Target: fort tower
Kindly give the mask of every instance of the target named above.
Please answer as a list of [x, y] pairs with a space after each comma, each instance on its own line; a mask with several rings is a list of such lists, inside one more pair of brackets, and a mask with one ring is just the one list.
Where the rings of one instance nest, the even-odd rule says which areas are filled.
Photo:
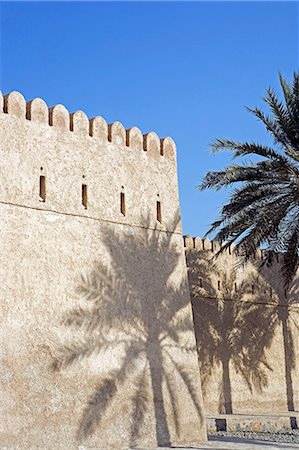
[[52, 449], [153, 447], [167, 443], [188, 445], [205, 440], [203, 411], [179, 209], [175, 143], [169, 138], [161, 140], [153, 131], [143, 136], [138, 128], [125, 129], [118, 121], [109, 126], [101, 116], [89, 120], [83, 111], [70, 114], [62, 104], [49, 108], [39, 97], [26, 103], [21, 93], [13, 92], [0, 98], [0, 143], [1, 147], [0, 184], [1, 263], [0, 267], [1, 317], [1, 416], [0, 439], [1, 447], [27, 449]]

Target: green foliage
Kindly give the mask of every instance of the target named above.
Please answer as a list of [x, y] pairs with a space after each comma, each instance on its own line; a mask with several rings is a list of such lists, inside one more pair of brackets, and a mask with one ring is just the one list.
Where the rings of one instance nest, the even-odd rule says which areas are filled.
[[245, 142], [241, 143], [226, 139], [217, 139], [212, 145], [212, 151], [228, 150], [233, 152], [233, 159], [251, 155], [257, 156], [254, 161], [244, 164], [232, 164], [220, 172], [208, 172], [198, 187], [200, 190], [209, 189], [219, 190], [224, 187], [233, 187], [228, 203], [222, 207], [219, 219], [213, 223], [207, 234], [213, 233], [215, 239], [223, 243], [220, 253], [233, 242], [236, 244], [236, 252], [246, 261], [252, 256], [261, 245], [266, 245], [269, 264], [274, 253], [282, 252], [282, 273], [287, 288], [294, 277], [299, 265], [298, 251], [299, 245], [299, 73], [294, 73], [292, 84], [288, 84], [280, 73], [280, 82], [284, 100], [280, 100], [271, 88], [267, 89], [264, 100], [270, 109], [270, 116], [257, 108], [253, 109], [246, 108], [263, 123], [273, 139], [273, 147], [264, 146], [255, 142]]

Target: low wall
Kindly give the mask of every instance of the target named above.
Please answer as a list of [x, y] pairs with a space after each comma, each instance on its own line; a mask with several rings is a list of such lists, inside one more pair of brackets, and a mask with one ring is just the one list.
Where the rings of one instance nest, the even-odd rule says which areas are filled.
[[279, 261], [270, 268], [264, 267], [262, 271], [258, 270], [262, 256], [261, 252], [245, 268], [238, 265], [238, 259], [229, 251], [215, 259], [213, 257], [218, 249], [217, 244], [206, 240], [188, 238], [184, 240], [194, 318], [206, 415], [210, 416], [222, 414], [250, 414], [295, 411], [299, 410], [298, 380], [299, 358], [298, 351], [299, 329], [298, 278], [286, 294], [279, 272]]

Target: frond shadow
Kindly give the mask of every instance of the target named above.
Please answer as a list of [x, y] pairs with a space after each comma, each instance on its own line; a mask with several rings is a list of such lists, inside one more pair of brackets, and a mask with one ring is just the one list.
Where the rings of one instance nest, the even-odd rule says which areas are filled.
[[261, 393], [268, 384], [268, 377], [272, 370], [270, 365], [267, 361], [266, 350], [270, 347], [278, 321], [277, 316], [277, 308], [264, 305], [267, 299], [265, 294], [267, 287], [263, 277], [256, 278], [256, 271], [248, 272], [246, 280], [242, 281], [238, 276], [238, 270], [235, 265], [221, 262], [221, 257], [215, 262], [209, 259], [206, 252], [188, 252], [189, 282], [192, 302], [202, 381], [204, 393], [215, 368], [220, 366], [222, 370], [222, 381], [219, 394], [218, 413], [233, 414], [233, 388], [231, 380], [231, 372], [232, 368], [241, 375], [250, 392], [256, 391]]
[[[294, 336], [294, 332], [298, 337], [299, 325], [299, 312], [298, 308], [299, 298], [299, 280], [298, 273], [286, 289], [282, 278], [280, 258], [269, 266], [263, 267], [262, 274], [265, 279], [276, 293], [277, 307], [277, 322], [281, 325], [284, 350], [284, 363], [285, 375], [286, 397], [287, 408], [289, 412], [296, 411], [293, 378], [293, 372], [295, 371], [297, 354], [295, 347]], [[290, 417], [290, 425], [292, 429], [298, 429], [298, 425], [296, 417]], [[298, 402], [298, 389], [296, 392]]]
[[[64, 324], [80, 337], [74, 339], [62, 347], [53, 365], [56, 370], [66, 369], [71, 365], [91, 357], [101, 360], [103, 353], [109, 355], [109, 361], [103, 369], [106, 375], [99, 374], [99, 383], [84, 409], [77, 433], [78, 441], [82, 442], [103, 426], [104, 416], [118, 398], [121, 386], [129, 381], [131, 391], [128, 400], [130, 417], [129, 446], [137, 446], [149, 411], [149, 405], [153, 404], [156, 440], [159, 445], [171, 445], [171, 435], [169, 427], [169, 407], [166, 413], [166, 393], [172, 412], [172, 418], [176, 432], [179, 436], [182, 428], [178, 411], [180, 399], [178, 394], [176, 381], [179, 377], [197, 412], [199, 422], [204, 422], [198, 390], [193, 381], [194, 373], [190, 375], [188, 366], [184, 366], [180, 361], [192, 354], [196, 356], [196, 347], [194, 343], [194, 328], [189, 303], [188, 282], [182, 271], [184, 254], [177, 250], [179, 235], [167, 232], [143, 230], [135, 233], [126, 233], [125, 229], [117, 232], [107, 226], [102, 229], [101, 240], [106, 257], [95, 262], [91, 271], [82, 275], [81, 282], [76, 290], [81, 304], [70, 310], [63, 320]], [[176, 231], [179, 220], [178, 216], [172, 224], [172, 229]], [[116, 362], [117, 368], [110, 366], [110, 361]]]

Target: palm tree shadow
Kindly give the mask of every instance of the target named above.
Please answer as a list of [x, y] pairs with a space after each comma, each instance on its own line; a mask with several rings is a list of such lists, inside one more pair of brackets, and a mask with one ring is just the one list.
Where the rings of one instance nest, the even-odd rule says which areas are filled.
[[[64, 319], [64, 324], [80, 336], [62, 348], [53, 365], [56, 370], [64, 369], [83, 359], [96, 356], [100, 361], [107, 361], [104, 356], [109, 354], [109, 361], [103, 369], [106, 375], [100, 373], [98, 385], [86, 405], [78, 428], [77, 439], [81, 442], [88, 438], [103, 424], [104, 416], [117, 400], [121, 389], [129, 379], [132, 389], [130, 404], [131, 425], [129, 444], [132, 448], [140, 443], [143, 427], [149, 412], [149, 405], [153, 403], [156, 440], [159, 445], [171, 445], [172, 438], [169, 426], [169, 409], [172, 410], [172, 420], [176, 435], [180, 436], [183, 426], [179, 412], [180, 399], [177, 386], [178, 378], [184, 386], [199, 420], [203, 422], [202, 406], [194, 376], [188, 367], [180, 362], [196, 355], [194, 332], [189, 300], [187, 279], [184, 275], [184, 254], [178, 250], [179, 234], [145, 229], [135, 235], [133, 230], [123, 228], [116, 233], [108, 226], [102, 229], [101, 241], [104, 245], [105, 255], [100, 261], [96, 261], [92, 269], [87, 275], [83, 275], [77, 289], [81, 305], [69, 311]], [[172, 230], [176, 230], [179, 223], [178, 216], [172, 224]]]
[[[277, 303], [277, 307], [276, 311], [277, 315], [277, 322], [281, 325], [282, 330], [284, 353], [284, 366], [285, 376], [286, 398], [287, 408], [289, 412], [296, 412], [294, 397], [293, 377], [292, 374], [296, 367], [296, 354], [293, 334], [292, 330], [298, 333], [299, 329], [299, 322], [298, 309], [293, 307], [299, 303], [299, 276], [295, 277], [287, 290], [281, 275], [281, 270], [279, 257], [269, 265], [263, 264], [261, 271], [264, 278], [270, 285], [273, 292], [275, 292], [275, 296]], [[290, 416], [290, 425], [291, 429], [298, 429], [298, 424], [295, 416]]]
[[277, 324], [277, 307], [270, 308], [263, 305], [267, 300], [267, 284], [261, 276], [257, 279], [255, 271], [249, 273], [245, 281], [240, 280], [235, 264], [221, 263], [221, 257], [217, 260], [212, 260], [207, 251], [188, 251], [187, 255], [189, 280], [199, 358], [201, 365], [201, 371], [202, 383], [204, 392], [215, 368], [220, 366], [222, 370], [222, 380], [218, 403], [218, 413], [233, 414], [233, 396], [231, 380], [231, 369], [241, 375], [251, 393], [255, 390], [260, 393], [268, 384], [268, 376], [272, 370], [266, 358], [266, 349], [270, 347]]

